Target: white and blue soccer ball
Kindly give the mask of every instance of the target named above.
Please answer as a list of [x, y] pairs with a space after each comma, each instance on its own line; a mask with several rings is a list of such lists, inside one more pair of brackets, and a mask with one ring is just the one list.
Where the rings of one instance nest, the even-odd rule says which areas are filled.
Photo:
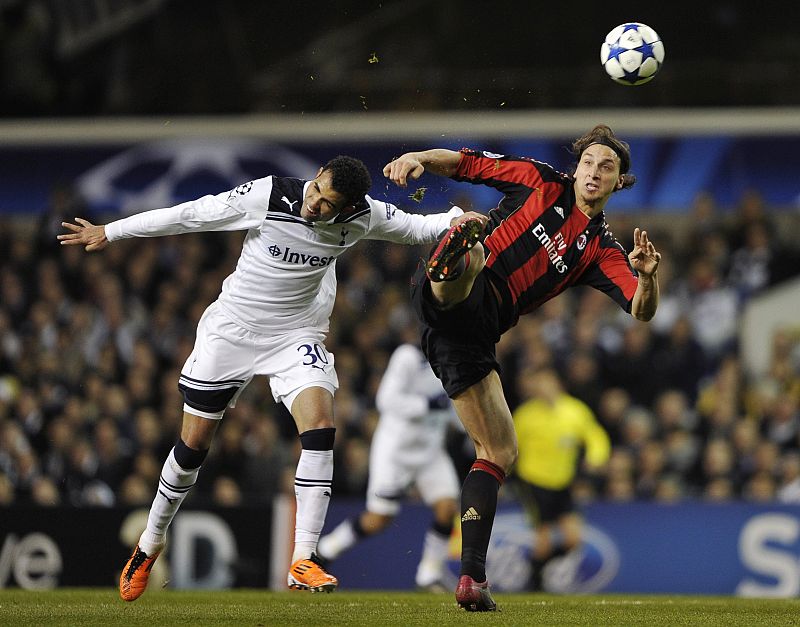
[[665, 52], [663, 43], [657, 33], [650, 27], [644, 24], [636, 22], [620, 24], [608, 33], [601, 47], [601, 61], [605, 70], [614, 81], [624, 85], [640, 85], [648, 82], [654, 78], [663, 64]]

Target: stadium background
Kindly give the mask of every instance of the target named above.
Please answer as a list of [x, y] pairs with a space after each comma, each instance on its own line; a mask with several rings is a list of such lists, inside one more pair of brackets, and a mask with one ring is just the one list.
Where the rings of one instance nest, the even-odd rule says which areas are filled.
[[[96, 256], [58, 248], [54, 239], [62, 219], [82, 215], [105, 219], [230, 188], [248, 179], [272, 173], [307, 176], [334, 154], [351, 153], [366, 160], [374, 177], [374, 195], [415, 211], [440, 210], [454, 203], [485, 210], [497, 199], [488, 191], [430, 178], [421, 204], [383, 183], [379, 170], [390, 157], [412, 148], [472, 146], [534, 156], [566, 169], [568, 141], [597, 122], [608, 122], [631, 142], [639, 185], [610, 203], [608, 221], [625, 244], [635, 224], [647, 227], [664, 256], [661, 309], [650, 326], [632, 323], [601, 295], [579, 291], [561, 296], [521, 322], [500, 344], [505, 386], [512, 408], [522, 399], [517, 373], [527, 364], [554, 363], [571, 392], [590, 404], [613, 437], [614, 453], [605, 475], [580, 478], [575, 489], [593, 531], [585, 558], [560, 578], [566, 590], [684, 591], [788, 596], [800, 594], [800, 414], [800, 368], [798, 211], [800, 190], [795, 172], [800, 146], [800, 87], [791, 78], [800, 61], [797, 7], [722, 1], [694, 7], [689, 21], [670, 5], [629, 13], [599, 5], [561, 8], [542, 3], [503, 3], [487, 13], [484, 2], [311, 2], [302, 18], [292, 3], [135, 0], [96, 2], [0, 1], [0, 293], [0, 586], [112, 585], [174, 437], [182, 403], [175, 384], [199, 316], [238, 256], [239, 235], [215, 234], [123, 242]], [[257, 381], [226, 419], [197, 486], [177, 520], [168, 577], [178, 587], [266, 586], [280, 581], [285, 569], [296, 439], [291, 421]], [[336, 493], [329, 524], [362, 504], [376, 385], [409, 312], [405, 285], [422, 251], [365, 243], [339, 266], [340, 290], [328, 346], [336, 353], [342, 388], [337, 397]], [[423, 509], [411, 506], [391, 534], [342, 559], [337, 574], [352, 587], [408, 587], [427, 518]], [[613, 25], [633, 18], [653, 25], [666, 43], [665, 69], [649, 86], [626, 89], [608, 80], [599, 64], [599, 43]], [[504, 564], [524, 568], [527, 534], [510, 492], [505, 497], [492, 550]], [[395, 575], [369, 571], [367, 553], [386, 555]], [[456, 431], [450, 447], [463, 472], [471, 454]], [[90, 544], [99, 562], [89, 573], [80, 561]], [[91, 543], [80, 532], [96, 527]]]

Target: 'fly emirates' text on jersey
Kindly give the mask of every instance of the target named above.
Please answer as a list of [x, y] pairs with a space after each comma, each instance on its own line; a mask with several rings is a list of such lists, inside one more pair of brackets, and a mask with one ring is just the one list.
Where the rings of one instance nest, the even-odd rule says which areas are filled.
[[606, 293], [629, 313], [638, 282], [624, 249], [613, 236], [602, 212], [591, 219], [577, 207], [572, 179], [545, 163], [529, 159], [464, 149], [453, 180], [493, 186], [505, 195], [498, 206], [490, 211], [484, 244], [487, 251], [487, 268], [508, 287], [516, 318], [535, 309], [572, 285], [588, 285]]
[[235, 271], [223, 283], [218, 303], [229, 317], [244, 328], [257, 333], [293, 330], [308, 326], [327, 331], [336, 293], [335, 260], [362, 238], [409, 244], [433, 243], [441, 231], [449, 227], [451, 219], [464, 213], [456, 206], [446, 213], [426, 216], [406, 213], [389, 203], [375, 200], [368, 196], [353, 211], [326, 222], [311, 222], [299, 217], [305, 191], [310, 182], [290, 177], [269, 176], [239, 186], [229, 192], [207, 196], [169, 208], [149, 211], [109, 223], [105, 228], [108, 241], [134, 237], [150, 237], [192, 232], [248, 230]]

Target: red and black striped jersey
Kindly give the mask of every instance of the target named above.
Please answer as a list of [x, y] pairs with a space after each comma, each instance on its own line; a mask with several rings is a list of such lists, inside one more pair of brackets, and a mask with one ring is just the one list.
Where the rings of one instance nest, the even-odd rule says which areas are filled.
[[588, 285], [606, 293], [628, 312], [637, 286], [637, 275], [630, 265], [625, 249], [613, 236], [602, 213], [591, 219], [577, 207], [572, 178], [547, 164], [530, 159], [464, 149], [453, 180], [493, 186], [505, 195], [497, 206], [490, 211], [484, 244], [487, 254], [486, 267], [507, 286], [515, 309], [515, 317], [528, 313], [572, 285]]

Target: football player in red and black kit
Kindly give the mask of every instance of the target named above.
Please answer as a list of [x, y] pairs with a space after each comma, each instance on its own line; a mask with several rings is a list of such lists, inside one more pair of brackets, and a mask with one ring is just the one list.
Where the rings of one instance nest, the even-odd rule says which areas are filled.
[[518, 455], [512, 416], [503, 394], [494, 348], [501, 335], [525, 315], [572, 285], [588, 285], [606, 293], [635, 318], [646, 321], [655, 315], [659, 295], [657, 273], [660, 256], [644, 230], [634, 229], [632, 250], [629, 255], [610, 233], [603, 211], [613, 192], [632, 186], [636, 179], [630, 172], [630, 148], [607, 127], [601, 124], [573, 142], [572, 151], [577, 160], [573, 175], [561, 174], [545, 162], [465, 149], [459, 152], [443, 149], [407, 153], [386, 165], [384, 175], [402, 187], [426, 171], [496, 188], [505, 195], [497, 207], [489, 212], [488, 224], [475, 217], [449, 229], [412, 281], [412, 302], [424, 325], [421, 346], [475, 445], [477, 458], [463, 484], [461, 495], [462, 548], [460, 580], [455, 594], [458, 604], [469, 611], [496, 610], [486, 579], [485, 560], [496, 509], [498, 490]]

